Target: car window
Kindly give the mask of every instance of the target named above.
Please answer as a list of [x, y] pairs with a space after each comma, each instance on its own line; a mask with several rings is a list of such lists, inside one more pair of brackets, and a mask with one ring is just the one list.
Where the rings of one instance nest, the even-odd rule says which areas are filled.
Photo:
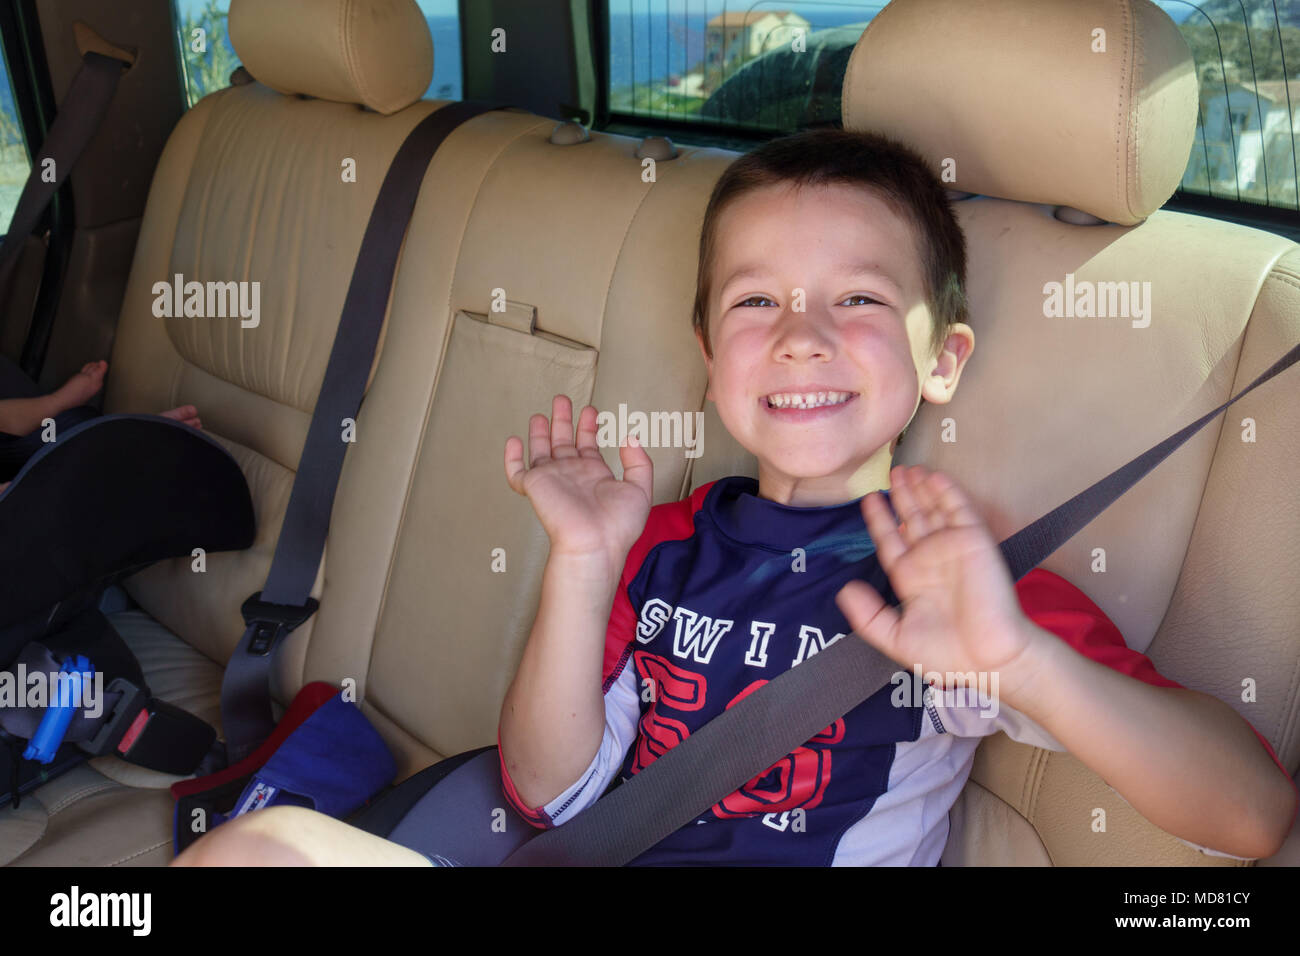
[[[178, 42], [187, 95], [187, 105], [191, 106], [205, 95], [228, 86], [230, 75], [240, 63], [228, 39], [227, 20], [230, 0], [174, 0]], [[459, 21], [457, 0], [416, 0], [428, 23], [435, 49], [433, 77], [424, 99], [460, 99], [462, 90]]]
[[1300, 199], [1297, 195], [1297, 147], [1300, 143], [1300, 3], [1251, 0], [1208, 0], [1199, 4], [1188, 1], [1161, 3], [1175, 20], [1193, 52], [1200, 86], [1199, 112], [1195, 143], [1182, 183], [1183, 190], [1221, 198], [1300, 210]]
[[231, 74], [240, 63], [227, 36], [227, 17], [230, 0], [173, 0], [175, 7], [175, 19], [182, 71], [186, 90], [187, 106], [191, 106], [204, 96], [229, 85]]
[[31, 162], [21, 122], [17, 113], [16, 103], [8, 63], [0, 55], [0, 234], [7, 231], [24, 184], [30, 172]]
[[416, 0], [426, 18], [434, 44], [434, 63], [432, 83], [422, 98], [440, 100], [459, 100], [462, 96], [461, 37], [458, 10], [458, 0]]
[[609, 40], [609, 103], [611, 111], [776, 131], [791, 131], [824, 119], [839, 119], [840, 89], [848, 56], [867, 24], [885, 4], [881, 2], [825, 4], [753, 2], [682, 6], [662, 0], [608, 0]]
[[[849, 55], [869, 23], [888, 3], [823, 3], [782, 0], [683, 5], [667, 0], [607, 0], [609, 30], [608, 97], [612, 119], [630, 121], [643, 117], [712, 127], [777, 134], [840, 120], [841, 89]], [[1296, 158], [1300, 150], [1300, 2], [1277, 0], [1155, 0], [1177, 25], [1193, 54], [1201, 91], [1197, 129], [1181, 189], [1203, 195], [1300, 211]]]

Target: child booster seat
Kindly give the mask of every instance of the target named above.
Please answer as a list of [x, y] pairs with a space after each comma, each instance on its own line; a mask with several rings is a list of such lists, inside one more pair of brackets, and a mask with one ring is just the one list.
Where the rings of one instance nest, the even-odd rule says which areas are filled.
[[[253, 543], [255, 527], [251, 496], [241, 469], [226, 449], [208, 434], [159, 415], [116, 414], [90, 420], [68, 430], [29, 459], [0, 496], [0, 670], [0, 730], [8, 746], [0, 750], [0, 795], [17, 796], [90, 755], [114, 753], [131, 762], [169, 773], [192, 773], [212, 748], [216, 730], [184, 710], [152, 698], [137, 661], [98, 607], [103, 589], [163, 558], [186, 555], [196, 558], [196, 574], [207, 552], [245, 549]], [[81, 700], [60, 700], [59, 691], [69, 692], [76, 672], [85, 686]]]

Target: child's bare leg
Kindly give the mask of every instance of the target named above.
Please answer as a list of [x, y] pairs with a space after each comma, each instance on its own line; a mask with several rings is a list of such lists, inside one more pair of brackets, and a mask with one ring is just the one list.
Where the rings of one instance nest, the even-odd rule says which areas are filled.
[[314, 811], [299, 807], [281, 806], [252, 812], [222, 825], [192, 844], [172, 862], [173, 866], [429, 866], [431, 862], [421, 854]]

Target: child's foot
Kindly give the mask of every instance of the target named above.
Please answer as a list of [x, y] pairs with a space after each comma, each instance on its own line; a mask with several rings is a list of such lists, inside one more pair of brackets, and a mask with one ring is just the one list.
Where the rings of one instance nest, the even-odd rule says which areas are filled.
[[99, 361], [87, 363], [79, 372], [75, 374], [59, 389], [51, 395], [57, 406], [54, 410], [54, 414], [84, 404], [101, 389], [108, 363], [104, 359]]
[[170, 418], [195, 428], [201, 430], [201, 423], [194, 405], [184, 405], [173, 409], [159, 413], [164, 417]]

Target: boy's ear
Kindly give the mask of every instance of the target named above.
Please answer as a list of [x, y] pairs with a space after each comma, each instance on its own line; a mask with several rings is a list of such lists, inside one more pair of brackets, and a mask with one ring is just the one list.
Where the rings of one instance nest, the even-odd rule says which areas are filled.
[[960, 375], [974, 348], [973, 330], [965, 323], [956, 323], [952, 327], [936, 360], [936, 364], [923, 383], [921, 393], [922, 399], [937, 404], [947, 404], [955, 392]]
[[705, 397], [706, 400], [713, 400], [712, 389], [712, 368], [713, 362], [708, 354], [703, 337], [698, 327], [695, 331], [695, 336], [706, 365], [708, 373], [708, 384]]

